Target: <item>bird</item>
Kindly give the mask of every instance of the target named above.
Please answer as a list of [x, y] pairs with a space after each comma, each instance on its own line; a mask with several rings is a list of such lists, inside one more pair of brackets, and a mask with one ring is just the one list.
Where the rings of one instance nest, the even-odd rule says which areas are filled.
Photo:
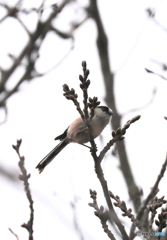
[[[87, 147], [89, 146], [83, 145], [88, 142], [89, 142], [89, 132], [88, 128], [80, 115], [79, 117], [75, 119], [67, 129], [60, 135], [55, 138], [55, 140], [60, 140], [60, 143], [40, 161], [36, 167], [39, 171], [40, 174], [44, 169], [69, 143], [77, 143], [85, 146]], [[113, 112], [109, 107], [105, 106], [97, 106], [94, 110], [94, 115], [91, 121], [90, 122], [91, 133], [94, 139], [99, 136], [104, 129], [112, 118]]]

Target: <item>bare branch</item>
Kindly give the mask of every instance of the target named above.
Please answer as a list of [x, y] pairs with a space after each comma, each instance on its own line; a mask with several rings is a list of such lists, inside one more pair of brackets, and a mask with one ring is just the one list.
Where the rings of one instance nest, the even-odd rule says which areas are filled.
[[70, 39], [70, 38], [74, 39], [73, 35], [72, 34], [72, 33], [67, 32], [63, 32], [59, 30], [55, 27], [51, 26], [50, 29], [50, 31], [52, 31], [57, 34], [57, 35], [63, 39]]
[[111, 240], [116, 240], [116, 239], [112, 233], [109, 229], [107, 224], [108, 218], [108, 213], [106, 212], [104, 212], [104, 207], [102, 206], [100, 206], [100, 209], [97, 203], [96, 197], [97, 199], [97, 194], [95, 190], [93, 192], [90, 188], [90, 196], [93, 200], [93, 203], [91, 203], [87, 204], [91, 207], [93, 207], [96, 211], [94, 213], [101, 221], [101, 223], [105, 233], [106, 233]]
[[146, 68], [145, 69], [147, 72], [158, 76], [165, 80], [167, 80], [167, 77], [166, 79], [163, 75], [156, 73], [153, 71]]
[[18, 7], [17, 9], [17, 4], [12, 8], [10, 8], [7, 4], [3, 4], [1, 3], [0, 5], [6, 9], [7, 10], [7, 14], [1, 19], [0, 18], [0, 23], [1, 23], [8, 17], [15, 17], [16, 15], [19, 11]]
[[80, 239], [80, 240], [84, 240], [84, 237], [81, 229], [77, 220], [77, 215], [76, 204], [76, 200], [74, 197], [74, 202], [71, 202], [70, 205], [72, 209], [74, 224], [75, 228], [79, 235]]
[[137, 218], [136, 219], [132, 213], [132, 209], [131, 208], [127, 209], [126, 203], [123, 201], [121, 201], [119, 196], [118, 195], [114, 196], [114, 194], [110, 191], [109, 190], [110, 197], [114, 199], [116, 202], [113, 204], [117, 207], [121, 209], [123, 213], [122, 216], [124, 217], [128, 216], [126, 217], [130, 218], [132, 223], [134, 223], [134, 224], [139, 230], [144, 231], [146, 230], [142, 227]]
[[84, 121], [85, 121], [85, 117], [83, 111], [81, 110], [79, 102], [77, 101], [78, 95], [76, 94], [74, 89], [73, 88], [70, 90], [68, 85], [66, 84], [63, 85], [63, 91], [66, 93], [62, 94], [67, 98], [65, 99], [71, 100], [73, 101], [77, 108], [77, 109], [83, 120]]
[[[105, 180], [103, 171], [101, 167], [101, 162], [105, 154], [115, 142], [119, 140], [123, 140], [125, 138], [121, 135], [123, 135], [126, 133], [126, 129], [129, 128], [130, 124], [140, 119], [140, 116], [136, 116], [136, 117], [130, 120], [125, 124], [124, 128], [118, 128], [116, 132], [114, 130], [112, 133], [113, 137], [114, 137], [103, 149], [98, 157], [97, 156], [92, 154], [95, 164], [95, 171], [100, 182], [102, 186], [103, 191], [105, 198], [106, 199], [110, 214], [111, 214], [113, 219], [120, 231], [122, 235], [123, 239], [130, 239], [125, 231], [124, 227], [117, 216], [113, 208], [113, 206], [109, 195], [109, 191], [107, 183], [107, 181]], [[93, 149], [92, 152], [94, 152]]]
[[20, 175], [19, 176], [20, 181], [23, 181], [24, 187], [26, 194], [28, 200], [30, 204], [29, 206], [30, 208], [30, 218], [28, 222], [21, 225], [22, 227], [26, 228], [29, 233], [29, 240], [33, 240], [33, 229], [34, 213], [33, 202], [29, 185], [28, 179], [29, 179], [31, 175], [29, 174], [27, 174], [26, 168], [24, 166], [24, 160], [25, 160], [24, 156], [21, 156], [20, 153], [20, 147], [22, 142], [21, 138], [20, 140], [17, 140], [17, 144], [16, 145], [12, 145], [19, 157], [19, 159], [20, 159], [18, 164], [20, 168], [22, 174]]
[[153, 103], [154, 100], [157, 92], [157, 88], [155, 87], [152, 92], [152, 96], [150, 100], [143, 106], [129, 110], [121, 115], [123, 116], [130, 113], [137, 111], [142, 110], [146, 108]]
[[116, 141], [120, 141], [124, 139], [123, 135], [126, 133], [126, 129], [128, 129], [129, 128], [131, 124], [140, 119], [141, 116], [139, 115], [135, 117], [130, 120], [127, 121], [127, 122], [122, 129], [120, 128], [118, 128], [115, 132], [113, 129], [112, 133], [113, 139], [109, 141], [102, 151], [100, 153], [99, 157], [99, 161], [101, 162], [107, 152]]
[[31, 38], [31, 34], [26, 26], [18, 16], [14, 17], [17, 19], [24, 29], [30, 38]]
[[[94, 20], [97, 27], [97, 45], [102, 72], [104, 80], [106, 93], [105, 101], [106, 101], [108, 107], [112, 109], [114, 113], [114, 117], [112, 122], [111, 122], [113, 130], [114, 129], [118, 129], [121, 124], [121, 116], [118, 112], [116, 105], [116, 101], [114, 91], [114, 73], [112, 72], [110, 67], [111, 65], [109, 58], [108, 43], [107, 35], [106, 35], [105, 31], [99, 12], [97, 5], [97, 1], [95, 0], [90, 0], [90, 4], [88, 8], [87, 7], [87, 11], [90, 17]], [[133, 202], [136, 211], [136, 213], [141, 203], [140, 191], [135, 182], [134, 177], [131, 170], [126, 151], [124, 142], [123, 141], [118, 143], [116, 143], [119, 157], [120, 164], [120, 168], [123, 174], [126, 184], [128, 188], [128, 191], [130, 198]]]
[[[89, 105], [87, 101], [88, 97], [87, 90], [90, 84], [90, 80], [87, 80], [88, 74], [89, 76], [89, 71], [86, 67], [86, 63], [85, 60], [82, 64], [84, 74], [83, 75], [79, 75], [79, 79], [81, 82], [80, 87], [83, 91], [83, 95], [84, 101], [83, 99], [84, 104], [84, 108], [83, 112], [80, 108], [78, 101], [76, 100], [77, 96], [74, 89], [73, 88], [70, 90], [67, 84], [64, 84], [63, 89], [65, 91], [64, 95], [67, 99], [72, 100], [77, 107], [77, 109], [86, 125], [88, 127], [89, 139], [91, 146], [91, 154], [94, 160], [95, 166], [95, 171], [99, 180], [101, 184], [106, 201], [109, 209], [109, 213], [112, 217], [122, 235], [123, 240], [129, 240], [129, 238], [124, 228], [124, 227], [117, 216], [115, 212], [110, 198], [109, 193], [107, 182], [104, 177], [104, 175], [103, 171], [101, 167], [101, 162], [98, 157], [96, 153], [97, 152], [97, 148], [91, 131], [90, 120], [91, 122], [91, 116], [93, 116], [94, 112], [94, 108], [100, 104], [100, 102], [97, 102], [97, 97], [93, 98], [94, 99], [89, 98]], [[91, 115], [89, 115], [88, 111], [88, 107], [91, 108]], [[135, 118], [131, 121], [133, 122], [137, 120], [137, 118]], [[125, 130], [124, 133], [125, 135]], [[119, 138], [121, 137], [120, 135]]]
[[[66, 5], [67, 4], [71, 2], [71, 0], [64, 0], [59, 6], [58, 8], [53, 11], [45, 22], [41, 22], [39, 19], [37, 26], [36, 31], [30, 35], [29, 33], [29, 40], [28, 42], [17, 58], [13, 62], [12, 66], [7, 70], [5, 70], [1, 68], [1, 74], [0, 89], [0, 93], [4, 92], [3, 96], [4, 95], [1, 101], [0, 102], [0, 106], [4, 105], [5, 101], [14, 93], [18, 90], [18, 86], [25, 80], [35, 78], [33, 77], [40, 76], [36, 73], [34, 76], [35, 71], [34, 66], [35, 66], [35, 62], [38, 56], [38, 51], [40, 47], [41, 44], [36, 44], [39, 39], [41, 40], [40, 42], [42, 43], [47, 34], [50, 30], [50, 28], [52, 21]], [[5, 91], [5, 85], [9, 78], [19, 65], [21, 65], [23, 58], [24, 58], [28, 59], [28, 63], [26, 67], [26, 71], [18, 82], [15, 86], [11, 91]], [[26, 29], [26, 26], [19, 20], [22, 25], [27, 32], [28, 34], [28, 29]], [[35, 52], [36, 53], [36, 57], [34, 60], [33, 58]], [[12, 15], [17, 18], [17, 15]], [[16, 10], [19, 11], [19, 9]]]
[[[137, 214], [136, 218], [139, 220], [141, 219], [146, 208], [146, 207], [151, 199], [154, 199], [152, 198], [156, 195], [158, 188], [158, 186], [162, 178], [163, 177], [166, 170], [167, 164], [167, 155], [164, 163], [165, 164], [163, 164], [159, 174], [155, 183], [147, 197], [143, 202]], [[130, 239], [133, 239], [135, 227], [136, 226], [132, 225], [130, 233]]]
[[151, 17], [153, 22], [164, 31], [167, 32], [167, 28], [160, 23], [156, 18], [156, 14], [155, 9], [147, 8], [146, 11], [147, 12], [149, 17]]
[[[149, 206], [149, 211], [152, 213], [151, 216], [149, 227], [150, 232], [153, 231], [153, 227], [154, 219], [157, 213], [157, 209], [161, 207], [162, 205], [167, 203], [166, 199], [165, 201], [164, 199], [164, 196], [158, 199], [157, 195], [153, 200], [151, 204]], [[161, 230], [166, 227], [166, 220], [165, 221], [165, 225], [164, 222], [164, 218], [163, 220], [164, 216], [166, 218], [166, 213], [163, 213], [163, 211], [158, 215], [162, 215], [162, 217], [159, 217], [159, 223], [158, 220], [155, 220], [156, 225], [160, 228], [162, 228], [158, 230], [160, 231], [158, 232], [162, 232], [163, 231]]]
[[63, 59], [61, 59], [51, 68], [45, 72], [43, 73], [37, 73], [37, 75], [38, 77], [46, 75], [56, 69], [69, 55], [74, 48], [73, 42], [70, 48], [66, 54], [61, 58]]
[[11, 233], [15, 236], [17, 240], [19, 240], [19, 238], [17, 234], [15, 234], [11, 228], [8, 228]]

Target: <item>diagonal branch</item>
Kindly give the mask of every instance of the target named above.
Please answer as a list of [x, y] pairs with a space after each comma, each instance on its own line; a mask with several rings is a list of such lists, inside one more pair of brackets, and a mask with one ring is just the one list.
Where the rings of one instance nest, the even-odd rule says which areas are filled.
[[19, 238], [17, 234], [16, 235], [10, 227], [9, 230], [14, 236], [15, 236], [17, 240], [19, 240]]
[[110, 198], [108, 185], [106, 179], [105, 181], [103, 170], [102, 170], [100, 162], [99, 163], [98, 159], [94, 159], [95, 165], [95, 171], [99, 180], [101, 184], [106, 201], [109, 209], [109, 214], [112, 218], [117, 226], [122, 236], [122, 239], [125, 240], [129, 240], [129, 238], [126, 232], [124, 227], [118, 217], [114, 209]]
[[[10, 55], [12, 58], [13, 62], [10, 68], [6, 70], [7, 69], [0, 68], [1, 73], [0, 88], [1, 97], [0, 102], [0, 107], [3, 107], [6, 102], [10, 96], [17, 92], [22, 82], [33, 79], [36, 77], [40, 77], [47, 74], [53, 70], [70, 54], [74, 47], [74, 37], [73, 32], [79, 27], [89, 18], [86, 15], [85, 18], [77, 23], [72, 23], [71, 31], [66, 33], [59, 30], [53, 27], [52, 20], [56, 18], [57, 16], [67, 4], [68, 4], [73, 0], [65, 0], [60, 4], [53, 4], [49, 6], [53, 10], [50, 15], [44, 23], [41, 19], [41, 15], [45, 8], [44, 3], [45, 5], [45, 0], [42, 1], [41, 6], [37, 9], [33, 8], [28, 11], [24, 9], [21, 9], [19, 5], [21, 1], [19, 0], [14, 7], [9, 7], [5, 4], [0, 4], [3, 7], [7, 9], [8, 13], [6, 17], [11, 16], [17, 19], [25, 30], [29, 37], [28, 41], [17, 57], [13, 57], [11, 53]], [[41, 73], [38, 72], [35, 67], [35, 63], [39, 56], [39, 50], [48, 32], [53, 31], [63, 39], [67, 39], [71, 38], [72, 44], [68, 52], [54, 66], [45, 72]], [[23, 13], [28, 14], [34, 10], [39, 16], [36, 29], [33, 33], [29, 32], [26, 26], [19, 17], [17, 13]], [[11, 76], [18, 66], [22, 65], [22, 61], [25, 59], [27, 60], [27, 64], [24, 64], [25, 72], [16, 83], [14, 87], [9, 91], [5, 88], [8, 80]]]
[[126, 133], [126, 131], [130, 126], [131, 124], [140, 119], [141, 116], [139, 115], [135, 117], [128, 121], [127, 122], [121, 130], [121, 127], [116, 130], [116, 131], [115, 133], [114, 129], [112, 133], [113, 139], [109, 141], [102, 151], [100, 153], [99, 157], [99, 161], [101, 162], [107, 152], [111, 147], [111, 145], [112, 147], [114, 143], [120, 140], [123, 140], [124, 138], [125, 137], [121, 137]]
[[145, 230], [141, 225], [137, 218], [135, 218], [135, 217], [132, 213], [132, 209], [130, 208], [128, 209], [125, 202], [120, 200], [120, 198], [117, 194], [116, 197], [110, 190], [109, 194], [110, 192], [110, 197], [114, 199], [117, 202], [114, 202], [114, 206], [118, 207], [119, 208], [120, 208], [123, 213], [122, 215], [123, 217], [127, 217], [131, 219], [131, 223], [132, 221], [134, 225], [140, 230], [144, 232]]
[[123, 116], [130, 113], [137, 111], [142, 110], [146, 108], [152, 104], [156, 96], [157, 92], [157, 88], [155, 87], [152, 92], [152, 94], [151, 98], [145, 105], [135, 108], [134, 108], [123, 113], [122, 112], [122, 116]]
[[[49, 17], [45, 22], [38, 21], [38, 24], [35, 32], [31, 34], [31, 37], [28, 42], [19, 55], [15, 60], [12, 65], [8, 70], [1, 69], [1, 74], [0, 89], [0, 93], [2, 93], [5, 89], [5, 85], [7, 81], [9, 78], [20, 64], [24, 57], [28, 57], [29, 58], [33, 52], [33, 51], [35, 47], [35, 42], [39, 39], [43, 40], [50, 29], [50, 26], [52, 21], [61, 11], [71, 0], [64, 0], [59, 6], [59, 7], [52, 12]], [[9, 95], [6, 99], [12, 94], [15, 92], [15, 88]], [[2, 102], [0, 102], [0, 106], [2, 106]], [[4, 103], [4, 98], [3, 101]]]
[[165, 80], [167, 80], [167, 78], [166, 78], [162, 75], [155, 72], [146, 68], [145, 69], [148, 73], [153, 74], [160, 77]]

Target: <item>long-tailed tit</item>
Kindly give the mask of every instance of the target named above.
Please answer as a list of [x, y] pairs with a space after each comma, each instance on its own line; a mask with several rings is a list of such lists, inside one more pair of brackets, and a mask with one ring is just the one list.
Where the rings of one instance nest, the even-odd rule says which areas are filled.
[[[89, 140], [88, 128], [84, 122], [81, 117], [76, 118], [71, 124], [64, 132], [64, 133], [56, 137], [55, 140], [60, 140], [61, 142], [47, 155], [42, 159], [36, 167], [39, 171], [41, 173], [44, 169], [58, 154], [58, 153], [70, 143], [74, 143], [83, 144], [88, 142]], [[98, 106], [94, 111], [94, 115], [91, 122], [90, 123], [91, 128], [93, 137], [94, 139], [100, 135], [103, 130], [109, 122], [113, 113], [111, 109], [105, 106]]]

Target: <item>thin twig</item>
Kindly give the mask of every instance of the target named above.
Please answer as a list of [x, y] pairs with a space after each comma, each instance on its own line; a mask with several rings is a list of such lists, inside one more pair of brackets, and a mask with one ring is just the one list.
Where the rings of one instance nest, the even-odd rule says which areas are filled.
[[108, 212], [106, 212], [104, 211], [104, 207], [102, 206], [100, 206], [100, 209], [97, 203], [97, 192], [94, 190], [93, 192], [90, 188], [90, 196], [93, 200], [93, 203], [91, 203], [87, 204], [91, 207], [93, 207], [96, 211], [94, 213], [101, 221], [101, 223], [105, 233], [106, 233], [111, 240], [116, 240], [116, 239], [111, 231], [111, 229], [110, 231], [107, 224], [108, 218], [109, 220]]
[[[88, 101], [88, 89], [91, 82], [90, 81], [88, 78], [88, 76], [90, 72], [87, 68], [87, 66], [86, 61], [82, 61], [83, 72], [83, 76], [81, 75], [79, 75], [79, 80], [81, 81], [80, 88], [82, 89], [83, 93], [83, 99], [84, 107], [83, 111], [85, 116], [85, 123], [88, 128], [89, 139], [91, 146], [91, 153], [94, 159], [98, 158], [97, 157], [97, 153], [96, 155], [97, 149], [97, 147], [94, 140], [90, 123], [94, 115], [94, 110], [100, 103], [97, 97], [91, 98], [89, 98], [89, 104]], [[89, 116], [88, 109], [88, 107], [91, 111]]]
[[74, 224], [75, 228], [79, 235], [80, 240], [84, 240], [84, 238], [80, 225], [79, 227], [79, 223], [77, 217], [76, 201], [76, 200], [74, 197], [74, 202], [71, 202], [70, 204], [72, 209], [73, 217]]
[[162, 75], [155, 72], [146, 68], [145, 69], [148, 73], [156, 75], [160, 77], [165, 80], [167, 80], [167, 78], [166, 78]]
[[65, 99], [72, 100], [75, 105], [77, 109], [77, 110], [81, 116], [83, 120], [84, 121], [85, 121], [85, 117], [83, 111], [81, 110], [79, 102], [77, 101], [78, 95], [76, 94], [74, 89], [73, 88], [70, 90], [68, 85], [66, 84], [63, 85], [63, 91], [66, 93], [62, 94], [67, 98]]
[[124, 116], [130, 113], [135, 112], [140, 110], [140, 111], [146, 108], [152, 104], [155, 98], [157, 92], [157, 88], [155, 87], [152, 92], [152, 94], [151, 98], [146, 104], [142, 106], [137, 108], [131, 109], [123, 113], [122, 112], [122, 116]]
[[[151, 205], [149, 205], [149, 209], [152, 214], [151, 215], [150, 223], [149, 226], [149, 230], [152, 231], [153, 231], [153, 226], [152, 226], [154, 222], [158, 227], [157, 232], [162, 232], [163, 229], [166, 228], [167, 224], [166, 225], [167, 216], [167, 212], [165, 211], [166, 209], [161, 208], [161, 212], [162, 213], [158, 214], [158, 221], [156, 218], [155, 222], [154, 219], [157, 213], [157, 209], [161, 207], [162, 207], [162, 205], [167, 203], [167, 200], [164, 200], [164, 196], [160, 198], [159, 198], [156, 196], [153, 200]], [[160, 236], [158, 236], [155, 240], [160, 239]]]
[[87, 90], [89, 86], [90, 82], [90, 80], [87, 80], [87, 78], [90, 72], [87, 68], [86, 63], [85, 61], [82, 62], [83, 72], [83, 80], [81, 84], [80, 83], [80, 87], [81, 87], [83, 91], [83, 95], [84, 99], [83, 101], [84, 105], [84, 110], [85, 118], [86, 122], [89, 118], [88, 109], [87, 99], [88, 101], [88, 95]]
[[19, 238], [17, 234], [15, 234], [11, 228], [8, 228], [11, 233], [15, 236], [17, 240], [19, 240]]
[[26, 26], [18, 16], [14, 17], [17, 19], [24, 29], [30, 38], [31, 38], [31, 33], [30, 32]]
[[123, 201], [121, 201], [119, 196], [117, 194], [116, 196], [110, 191], [109, 190], [110, 197], [114, 199], [117, 202], [114, 202], [114, 206], [115, 206], [121, 209], [123, 213], [122, 216], [124, 217], [128, 216], [127, 217], [131, 219], [131, 222], [135, 223], [134, 224], [139, 230], [144, 231], [146, 230], [141, 226], [141, 225], [137, 218], [134, 218], [136, 217], [132, 214], [132, 210], [131, 208], [127, 209], [126, 203]]
[[61, 59], [52, 67], [45, 72], [41, 73], [37, 73], [37, 77], [40, 77], [48, 74], [57, 68], [70, 54], [74, 48], [73, 42], [70, 48], [66, 54], [61, 58], [63, 59]]
[[109, 141], [102, 151], [100, 152], [99, 159], [97, 159], [101, 162], [107, 152], [116, 141], [122, 140], [124, 139], [123, 135], [126, 133], [126, 129], [128, 129], [129, 128], [131, 124], [140, 119], [140, 117], [142, 116], [138, 115], [137, 116], [128, 121], [127, 122], [122, 129], [120, 128], [118, 128], [115, 132], [113, 129], [112, 133], [113, 139]]

